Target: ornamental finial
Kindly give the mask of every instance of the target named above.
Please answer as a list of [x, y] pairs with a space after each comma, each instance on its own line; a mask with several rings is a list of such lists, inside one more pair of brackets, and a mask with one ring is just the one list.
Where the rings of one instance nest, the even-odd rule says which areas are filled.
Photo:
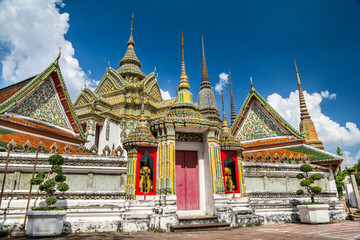
[[178, 89], [180, 90], [185, 89], [189, 90], [190, 88], [187, 75], [186, 74], [185, 66], [184, 53], [184, 44], [183, 31], [182, 34], [182, 59], [181, 72], [180, 81]]
[[232, 86], [231, 74], [230, 69], [229, 67], [229, 81], [230, 89], [231, 105], [231, 119], [230, 124], [232, 125], [236, 118], [236, 114], [234, 100]]
[[186, 76], [185, 64], [184, 57], [184, 44], [183, 31], [182, 34], [182, 68], [181, 75], [185, 75]]
[[132, 12], [131, 30], [131, 33], [129, 39], [127, 43], [128, 47], [130, 45], [132, 45], [134, 46], [135, 44], [133, 38], [133, 23], [134, 15]]
[[131, 34], [132, 36], [133, 29], [133, 25], [134, 13], [132, 13], [132, 17], [131, 28]]
[[250, 76], [250, 79], [251, 89], [253, 89], [253, 85], [252, 76]]
[[55, 64], [58, 64], [58, 62], [61, 56], [61, 47], [59, 47], [59, 53], [55, 61]]
[[228, 129], [226, 117], [224, 105], [224, 101], [223, 90], [222, 93], [222, 101], [223, 115], [223, 128], [227, 133]]

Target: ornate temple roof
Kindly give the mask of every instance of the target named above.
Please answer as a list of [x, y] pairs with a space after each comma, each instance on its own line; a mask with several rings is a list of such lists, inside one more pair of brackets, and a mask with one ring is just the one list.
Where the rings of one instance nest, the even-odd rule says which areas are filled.
[[[252, 84], [252, 79], [250, 78], [251, 85], [251, 89], [244, 102], [234, 122], [231, 126], [230, 131], [234, 136], [241, 134], [243, 141], [258, 139], [269, 137], [292, 135], [302, 140], [303, 136], [280, 115], [255, 89]], [[244, 131], [239, 134], [240, 127]], [[243, 124], [247, 124], [247, 126], [243, 128]]]
[[132, 14], [131, 33], [129, 39], [127, 43], [128, 47], [126, 52], [124, 56], [120, 61], [119, 64], [120, 68], [117, 71], [121, 74], [132, 73], [139, 76], [141, 79], [145, 77], [146, 76], [140, 69], [142, 65], [141, 64], [135, 53], [134, 47], [135, 43], [133, 39], [133, 16]]
[[219, 112], [216, 105], [216, 101], [214, 93], [211, 88], [211, 85], [208, 74], [206, 60], [205, 55], [204, 44], [203, 35], [202, 37], [202, 54], [203, 52], [202, 61], [202, 73], [200, 91], [198, 97], [198, 106], [201, 113], [210, 120], [221, 122]]
[[84, 140], [84, 133], [73, 108], [72, 102], [65, 85], [58, 62], [61, 54], [59, 54], [55, 61], [48, 66], [45, 70], [36, 76], [1, 90], [0, 92], [7, 93], [11, 91], [13, 95], [5, 100], [0, 105], [0, 114], [8, 120], [10, 115], [14, 115], [19, 116], [15, 119], [11, 120], [22, 119], [21, 115], [25, 118], [33, 119], [45, 129], [47, 124], [53, 124], [53, 128], [58, 126], [73, 132], [73, 135], [79, 134], [76, 138]]
[[230, 134], [227, 123], [226, 118], [224, 106], [224, 101], [223, 92], [222, 94], [222, 98], [223, 118], [223, 122], [222, 129], [220, 133], [220, 145], [223, 151], [224, 150], [242, 150], [244, 149], [244, 145], [240, 142], [240, 140], [236, 138], [232, 135]]

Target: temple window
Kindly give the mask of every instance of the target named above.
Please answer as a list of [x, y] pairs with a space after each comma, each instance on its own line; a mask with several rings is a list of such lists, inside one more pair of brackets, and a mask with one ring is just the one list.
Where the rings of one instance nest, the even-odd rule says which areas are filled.
[[155, 195], [156, 185], [155, 187], [156, 179], [156, 153], [157, 149], [153, 147], [139, 147], [138, 149], [137, 160], [137, 173], [136, 180], [137, 178], [136, 190], [136, 194], [139, 195]]
[[284, 154], [283, 153], [282, 160], [283, 161], [287, 161], [288, 159], [286, 155]]
[[295, 159], [291, 153], [289, 160], [293, 162]]
[[224, 181], [225, 193], [240, 193], [239, 182], [238, 167], [237, 156], [237, 152], [235, 151], [221, 151], [221, 157], [223, 169], [223, 175]]
[[277, 153], [275, 153], [274, 157], [274, 161], [279, 161], [279, 157]]
[[253, 161], [254, 160], [254, 156], [250, 153], [248, 156], [248, 161]]

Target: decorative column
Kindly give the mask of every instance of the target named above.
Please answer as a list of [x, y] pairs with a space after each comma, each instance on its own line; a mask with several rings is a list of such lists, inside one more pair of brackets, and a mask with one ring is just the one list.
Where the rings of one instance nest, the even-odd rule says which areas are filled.
[[215, 130], [209, 130], [208, 133], [208, 143], [209, 155], [210, 167], [212, 182], [212, 189], [214, 194], [223, 194], [225, 190], [224, 185], [223, 176], [222, 172], [223, 172], [221, 160], [220, 149], [220, 147], [215, 136], [216, 132]]
[[171, 195], [175, 194], [175, 130], [173, 126], [167, 126], [166, 129], [167, 129], [166, 134], [167, 132], [166, 141], [166, 170], [166, 186], [165, 190], [167, 195]]
[[133, 200], [135, 199], [135, 195], [136, 189], [135, 190], [136, 184], [136, 175], [137, 157], [137, 153], [138, 147], [136, 146], [133, 146], [126, 148], [128, 157], [127, 176], [127, 181], [125, 199], [128, 200]]

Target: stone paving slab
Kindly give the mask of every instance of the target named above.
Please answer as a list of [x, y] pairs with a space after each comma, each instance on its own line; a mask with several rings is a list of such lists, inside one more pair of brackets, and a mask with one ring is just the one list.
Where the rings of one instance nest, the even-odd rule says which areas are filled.
[[[164, 240], [203, 239], [209, 240], [212, 239], [230, 240], [241, 239], [266, 240], [289, 240], [287, 239], [296, 240], [312, 239], [321, 240], [329, 239], [354, 240], [360, 240], [360, 222], [345, 221], [331, 224], [312, 225], [304, 224], [288, 224], [268, 225], [256, 227], [251, 227], [239, 228], [222, 231], [209, 231], [189, 232], [171, 233], [173, 232], [159, 233], [149, 232], [127, 233], [114, 232], [106, 233], [98, 233], [72, 234], [51, 239], [63, 240], [67, 239], [74, 240], [83, 239], [96, 240], [111, 239], [109, 240], [128, 239]], [[24, 238], [11, 238], [14, 239], [26, 239]], [[46, 239], [44, 238], [36, 238], [39, 239]]]

